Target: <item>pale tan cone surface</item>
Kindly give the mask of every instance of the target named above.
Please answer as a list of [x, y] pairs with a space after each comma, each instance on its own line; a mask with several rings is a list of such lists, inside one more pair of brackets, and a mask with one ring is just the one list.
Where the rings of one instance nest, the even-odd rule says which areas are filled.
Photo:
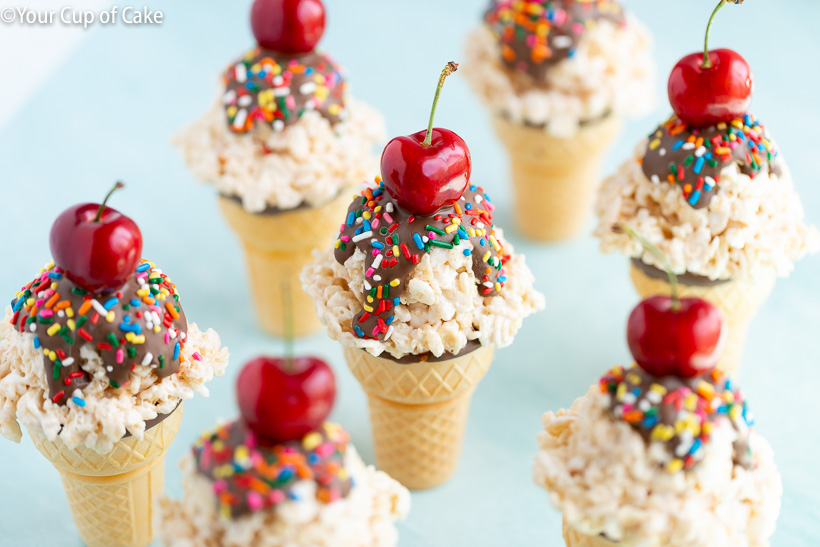
[[345, 347], [345, 356], [349, 367], [367, 393], [377, 462], [379, 467], [408, 488], [416, 490], [431, 488], [446, 482], [453, 474], [459, 461], [472, 393], [489, 368], [493, 357], [493, 347], [485, 347], [446, 361], [430, 363], [400, 364], [392, 360], [373, 356], [362, 349]]
[[542, 129], [512, 123], [499, 115], [493, 115], [496, 132], [508, 151], [512, 173], [516, 207], [514, 213], [518, 228], [525, 236], [535, 240], [548, 242], [566, 240], [579, 234], [584, 228], [590, 212], [593, 195], [600, 181], [600, 166], [604, 155], [620, 131], [621, 123], [619, 118], [611, 114], [599, 122], [583, 126], [575, 136], [568, 139], [556, 138]]
[[[299, 278], [301, 270], [312, 261], [312, 250], [325, 248], [333, 242], [351, 202], [353, 189], [342, 191], [336, 198], [318, 207], [308, 207], [270, 215], [249, 213], [237, 201], [220, 197], [221, 209], [228, 222], [243, 242], [251, 286], [251, 294], [261, 326], [266, 331], [280, 337], [288, 335], [286, 320], [292, 320], [292, 335], [299, 336], [314, 333], [321, 328], [312, 300], [303, 290]], [[290, 317], [284, 312], [289, 306], [291, 310]]]
[[[770, 296], [777, 277], [773, 274], [752, 281], [743, 279], [731, 281], [711, 287], [704, 287], [679, 284], [680, 297], [699, 297], [712, 303], [722, 311], [727, 321], [728, 335], [724, 350], [718, 363], [719, 367], [735, 377], [739, 372], [748, 326], [760, 307]], [[671, 290], [667, 281], [650, 277], [631, 263], [631, 278], [636, 289], [642, 298], [660, 294], [669, 295]]]
[[144, 433], [143, 440], [137, 440], [134, 436], [121, 439], [108, 454], [100, 454], [86, 447], [68, 449], [59, 438], [52, 442], [40, 434], [31, 434], [34, 445], [59, 471], [79, 535], [87, 547], [145, 547], [153, 541], [156, 500], [163, 490], [165, 455], [178, 431], [183, 412], [181, 404], [170, 416]]
[[617, 544], [609, 541], [598, 536], [592, 536], [581, 533], [569, 526], [565, 519], [563, 521], [563, 535], [567, 547], [611, 547], [615, 546], [622, 547], [627, 547], [622, 544]]

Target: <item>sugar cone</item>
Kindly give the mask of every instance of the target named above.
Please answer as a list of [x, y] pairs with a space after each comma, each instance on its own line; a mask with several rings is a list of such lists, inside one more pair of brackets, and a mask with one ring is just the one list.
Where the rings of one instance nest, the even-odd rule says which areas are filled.
[[82, 541], [87, 547], [145, 547], [153, 541], [156, 498], [163, 492], [165, 454], [178, 431], [183, 412], [181, 404], [174, 412], [157, 425], [146, 431], [142, 440], [131, 437], [122, 438], [109, 453], [102, 455], [88, 448], [82, 447], [68, 449], [59, 437], [53, 442], [40, 434], [31, 434], [33, 443], [60, 473], [72, 513]]
[[379, 467], [408, 488], [416, 490], [431, 488], [446, 482], [454, 472], [459, 461], [472, 393], [489, 368], [493, 355], [493, 347], [481, 347], [476, 350], [446, 361], [401, 364], [389, 359], [373, 356], [361, 349], [345, 348], [345, 356], [349, 367], [367, 393], [377, 462]]
[[[775, 273], [754, 280], [740, 279], [709, 287], [679, 284], [679, 293], [681, 297], [698, 297], [709, 301], [721, 310], [726, 318], [728, 329], [728, 335], [723, 353], [717, 365], [734, 377], [738, 374], [742, 359], [743, 349], [749, 324], [759, 308], [769, 297], [773, 289], [776, 278]], [[668, 295], [670, 291], [668, 281], [651, 277], [631, 263], [631, 278], [636, 289], [642, 298], [660, 294]]]
[[627, 547], [622, 544], [617, 544], [609, 541], [599, 536], [592, 536], [580, 533], [569, 525], [564, 518], [563, 523], [563, 534], [566, 545], [566, 547], [612, 547], [617, 545], [619, 547]]
[[[329, 245], [338, 231], [351, 200], [351, 193], [344, 191], [334, 199], [318, 207], [301, 208], [275, 214], [255, 214], [247, 212], [237, 201], [220, 197], [221, 209], [231, 227], [239, 236], [244, 246], [253, 299], [260, 325], [265, 331], [280, 337], [288, 335], [301, 336], [313, 333], [321, 328], [312, 300], [302, 289], [299, 275], [304, 266], [312, 261], [312, 251]], [[292, 330], [288, 332], [285, 318], [292, 323]], [[290, 314], [284, 312], [288, 308], [292, 310]]]
[[583, 126], [574, 137], [566, 139], [554, 137], [542, 129], [513, 123], [496, 114], [493, 119], [497, 134], [509, 152], [515, 198], [515, 218], [519, 230], [527, 237], [537, 241], [552, 242], [565, 240], [576, 236], [584, 229], [591, 207], [592, 198], [600, 179], [600, 166], [605, 153], [620, 131], [621, 121], [612, 114], [598, 122]]

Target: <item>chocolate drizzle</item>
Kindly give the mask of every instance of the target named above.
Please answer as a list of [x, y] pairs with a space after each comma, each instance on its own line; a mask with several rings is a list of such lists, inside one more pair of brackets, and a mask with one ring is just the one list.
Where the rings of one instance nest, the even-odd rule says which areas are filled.
[[729, 165], [736, 164], [741, 173], [753, 179], [760, 173], [780, 174], [779, 153], [764, 127], [748, 114], [729, 123], [702, 129], [690, 128], [674, 115], [650, 135], [646, 152], [642, 161], [642, 169], [647, 178], [654, 183], [666, 182], [680, 185], [687, 202], [696, 209], [707, 207], [718, 190], [721, 172]]
[[636, 365], [627, 369], [616, 367], [600, 381], [601, 392], [610, 394], [610, 410], [615, 418], [629, 423], [648, 442], [662, 442], [671, 455], [666, 468], [671, 472], [692, 469], [704, 456], [705, 445], [711, 440], [711, 434], [717, 421], [727, 419], [739, 435], [733, 444], [733, 463], [748, 469], [754, 466], [749, 439], [749, 431], [753, 422], [742, 393], [734, 387], [732, 381], [718, 369], [693, 378], [680, 378], [676, 376], [654, 377]]
[[343, 117], [346, 85], [338, 67], [327, 57], [315, 52], [297, 55], [288, 55], [257, 47], [227, 68], [223, 78], [226, 90], [222, 100], [230, 129], [236, 133], [246, 133], [252, 131], [257, 123], [267, 123], [276, 131], [281, 131], [287, 126], [297, 122], [306, 111], [317, 111], [334, 125]]
[[438, 247], [445, 249], [461, 248], [465, 256], [471, 256], [479, 293], [483, 296], [493, 296], [501, 290], [506, 279], [504, 265], [507, 259], [494, 233], [492, 219], [493, 205], [480, 187], [470, 186], [456, 204], [442, 208], [434, 216], [415, 216], [400, 208], [381, 183], [377, 188], [367, 188], [349, 207], [348, 214], [336, 244], [335, 258], [342, 265], [358, 249], [365, 253], [365, 304], [353, 321], [351, 328], [361, 338], [384, 339], [394, 318], [392, 309], [399, 304], [409, 276], [424, 254]]
[[258, 511], [269, 510], [286, 500], [298, 501], [298, 493], [292, 489], [298, 481], [315, 481], [317, 485], [316, 497], [319, 501], [330, 503], [347, 496], [353, 486], [344, 465], [348, 436], [338, 425], [326, 423], [318, 430], [308, 434], [303, 439], [277, 444], [267, 444], [250, 430], [243, 420], [238, 420], [203, 435], [192, 448], [198, 472], [212, 481], [220, 513], [223, 518], [235, 518]]
[[[724, 284], [730, 282], [730, 279], [719, 279], [713, 280], [707, 277], [687, 272], [676, 275], [678, 282], [683, 285], [702, 287], [712, 287]], [[653, 266], [647, 264], [638, 258], [631, 258], [633, 265], [650, 278], [662, 280], [668, 282], [669, 278], [667, 273]]]
[[101, 356], [107, 377], [112, 387], [119, 388], [128, 384], [131, 370], [138, 366], [151, 367], [159, 378], [164, 378], [179, 371], [180, 353], [187, 335], [187, 322], [174, 286], [167, 277], [144, 261], [121, 289], [110, 293], [90, 294], [63, 275], [59, 268], [51, 266], [25, 287], [12, 302], [13, 314], [12, 323], [20, 333], [33, 333], [35, 348], [42, 350], [50, 397], [57, 404], [64, 405], [70, 400], [82, 407], [86, 403], [73, 393], [88, 386], [91, 380], [81, 353], [82, 347], [89, 347]]
[[587, 28], [601, 20], [608, 20], [620, 25], [626, 22], [622, 7], [613, 0], [492, 0], [491, 5], [485, 15], [485, 22], [500, 44], [502, 62], [510, 69], [527, 74], [540, 83], [545, 83], [549, 69], [559, 62], [573, 56]]

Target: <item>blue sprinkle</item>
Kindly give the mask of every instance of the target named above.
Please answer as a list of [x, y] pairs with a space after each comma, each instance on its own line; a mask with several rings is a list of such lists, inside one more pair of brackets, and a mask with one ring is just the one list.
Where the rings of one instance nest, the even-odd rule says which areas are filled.
[[382, 189], [379, 189], [372, 191], [372, 195], [375, 197], [377, 197], [383, 194], [383, 190]]
[[698, 202], [702, 193], [698, 190], [695, 190], [690, 196], [688, 201], [690, 205], [695, 206]]
[[393, 302], [393, 306], [398, 306], [400, 303], [400, 297], [394, 297]]
[[702, 445], [702, 441], [698, 438], [693, 441], [688, 453], [690, 454], [694, 454], [699, 451]]
[[315, 464], [319, 463], [320, 459], [316, 453], [313, 452], [309, 454], [308, 459], [310, 463]]
[[358, 336], [363, 338], [365, 336], [363, 331], [362, 330], [358, 325], [354, 325], [354, 330]]
[[470, 256], [471, 254], [471, 250], [469, 249], [464, 249], [463, 252], [464, 256]]
[[16, 312], [20, 310], [23, 306], [24, 302], [24, 298], [19, 298], [16, 303], [13, 307], [13, 311]]
[[86, 402], [82, 399], [80, 397], [74, 396], [73, 398], [72, 396], [72, 401], [78, 406], [83, 408], [86, 404]]
[[657, 424], [659, 420], [657, 416], [647, 416], [643, 421], [643, 427], [648, 429], [653, 427]]
[[356, 231], [355, 229], [354, 235], [358, 235], [364, 232], [364, 231], [363, 227], [359, 227]]
[[39, 337], [35, 336], [34, 339], [34, 348], [36, 349], [40, 349], [41, 345], [40, 342]]
[[682, 140], [678, 140], [673, 146], [673, 151], [676, 151], [682, 148], [684, 141]]
[[713, 156], [711, 152], [706, 152], [703, 157], [707, 160], [711, 160]]
[[144, 272], [150, 269], [150, 264], [146, 263], [142, 263], [137, 269], [137, 272], [140, 273]]
[[374, 240], [371, 243], [372, 246], [377, 249], [382, 249], [384, 248], [384, 244], [381, 243], [381, 242]]
[[141, 326], [138, 324], [122, 323], [119, 327], [121, 331], [126, 332], [130, 332], [135, 334], [139, 336], [142, 332]]
[[465, 230], [460, 226], [459, 227], [457, 231], [459, 235], [462, 239], [467, 239], [470, 237], [469, 236]]
[[479, 241], [479, 242], [481, 246], [485, 246], [485, 240], [482, 236]]
[[423, 250], [424, 249], [424, 245], [420, 235], [418, 233], [414, 233], [413, 235], [413, 239], [416, 245], [419, 250]]
[[484, 196], [484, 200], [489, 202], [493, 202], [492, 201], [488, 194], [485, 193]]
[[174, 355], [173, 359], [175, 360], [179, 359], [180, 349], [180, 344], [181, 343], [177, 342], [174, 349]]
[[569, 58], [573, 58], [574, 57], [576, 53], [576, 49], [574, 48], [572, 48], [568, 50], [568, 56]]
[[109, 310], [118, 303], [118, 299], [116, 298], [112, 298], [105, 302], [106, 303], [102, 306], [107, 310]]
[[280, 473], [277, 478], [279, 481], [283, 482], [287, 481], [293, 477], [293, 473], [290, 469], [286, 468], [284, 468]]
[[507, 279], [506, 276], [503, 276], [498, 278], [497, 277], [497, 281], [501, 283], [506, 282]]
[[299, 499], [298, 495], [292, 490], [291, 490], [287, 492], [287, 494], [288, 498], [294, 501], [298, 501]]
[[369, 221], [364, 219], [363, 224], [364, 231], [370, 231], [371, 229], [371, 225]]
[[695, 174], [700, 174], [704, 165], [705, 161], [705, 157], [700, 157], [696, 160], [695, 164], [694, 169]]
[[53, 272], [49, 272], [48, 277], [52, 279], [58, 279], [56, 280], [62, 279], [62, 274], [60, 273]]
[[472, 205], [468, 203], [468, 204], [465, 205], [465, 209], [467, 210], [471, 210], [472, 209]]
[[133, 307], [139, 307], [141, 306], [141, 302], [139, 300], [135, 299], [131, 299], [130, 301], [130, 305]]
[[385, 322], [386, 325], [390, 325], [393, 321], [395, 317], [394, 315], [391, 315]]
[[353, 212], [351, 211], [348, 216], [347, 221], [347, 226], [353, 226], [355, 219], [355, 212]]
[[469, 188], [470, 191], [475, 192], [477, 189], [477, 187], [473, 185], [472, 184]]
[[744, 118], [744, 124], [748, 126], [750, 126], [752, 125], [752, 121], [750, 115], [747, 113]]

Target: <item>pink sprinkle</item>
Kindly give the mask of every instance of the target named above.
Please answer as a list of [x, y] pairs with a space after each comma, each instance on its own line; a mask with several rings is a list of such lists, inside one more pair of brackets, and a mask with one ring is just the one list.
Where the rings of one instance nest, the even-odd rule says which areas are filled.
[[258, 492], [252, 491], [247, 493], [247, 500], [249, 508], [253, 511], [258, 511], [262, 509], [264, 504], [264, 501], [261, 495]]
[[169, 332], [166, 332], [164, 336], [164, 340], [166, 345], [168, 345], [170, 342], [170, 336]]
[[378, 335], [379, 331], [379, 328], [377, 324], [373, 329], [372, 332], [372, 334], [374, 337]]
[[387, 222], [391, 224], [394, 222], [390, 214], [385, 212], [382, 216], [385, 220]]
[[284, 492], [280, 490], [273, 490], [270, 494], [270, 500], [273, 504], [277, 504], [283, 502], [285, 498]]
[[202, 359], [200, 354], [198, 353], [200, 352], [195, 352], [192, 354], [192, 358], [197, 361], [201, 361]]
[[345, 224], [342, 224], [340, 227], [339, 233], [343, 233], [345, 229]]
[[[333, 454], [336, 448], [334, 444], [330, 442], [325, 442], [316, 448], [314, 451], [316, 454], [323, 458], [326, 458]], [[378, 331], [378, 326], [374, 334], [375, 335]]]
[[124, 358], [124, 353], [122, 349], [123, 348], [121, 348], [117, 350], [116, 355], [116, 361], [119, 365], [123, 362]]
[[378, 255], [380, 251], [377, 249], [373, 249], [372, 252], [373, 257], [378, 256]]
[[375, 271], [373, 267], [370, 267], [366, 272], [366, 277], [371, 277]]
[[41, 307], [44, 305], [45, 301], [44, 299], [40, 299], [36, 300], [35, 304], [37, 307]]
[[39, 314], [41, 317], [46, 318], [51, 317], [54, 315], [53, 310], [49, 309], [42, 309]]
[[342, 236], [340, 238], [341, 241], [346, 243], [350, 241], [350, 237], [346, 235]]
[[[227, 482], [223, 479], [218, 479], [220, 480], [216, 480], [213, 484], [213, 489], [216, 494], [223, 492], [227, 489]], [[201, 467], [205, 467], [200, 463]]]
[[380, 220], [377, 218], [378, 219], [374, 219], [371, 223], [371, 227], [374, 229], [378, 228], [379, 224], [380, 224]]
[[576, 23], [572, 25], [572, 28], [575, 33], [580, 34], [584, 32], [584, 25], [580, 23]]
[[428, 231], [427, 237], [430, 239], [435, 239], [436, 234], [434, 232], [430, 231], [429, 233]]
[[495, 206], [490, 202], [489, 201], [485, 201], [484, 204], [486, 209], [490, 212], [494, 211], [495, 210]]

